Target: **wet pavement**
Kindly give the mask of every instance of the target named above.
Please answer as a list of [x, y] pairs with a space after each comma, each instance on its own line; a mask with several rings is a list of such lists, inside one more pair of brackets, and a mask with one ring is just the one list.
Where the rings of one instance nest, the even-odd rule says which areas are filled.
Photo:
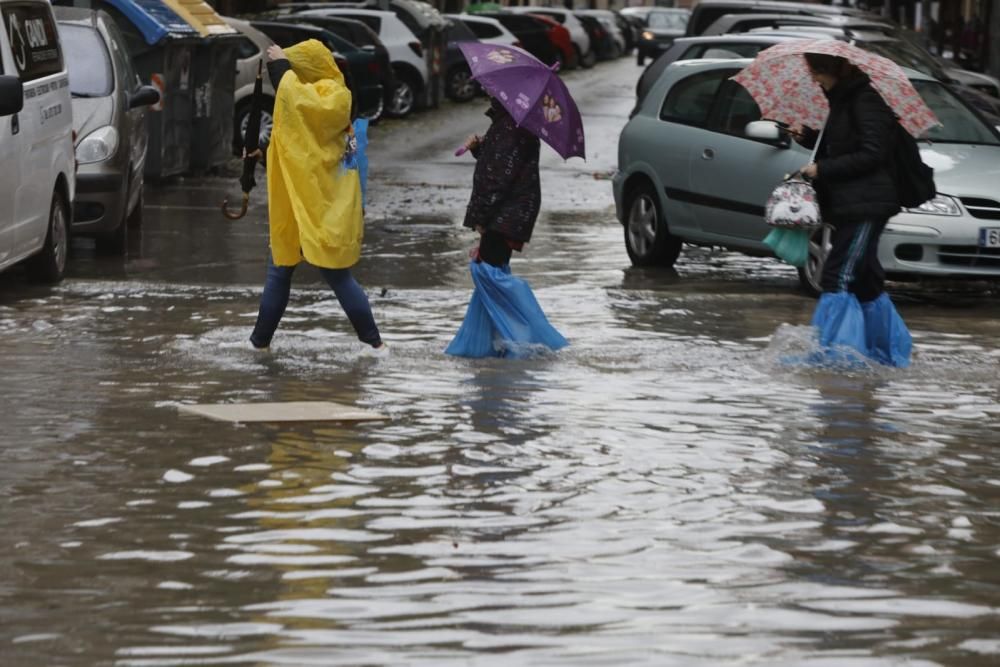
[[[4, 370], [0, 440], [0, 663], [7, 665], [837, 665], [995, 665], [1000, 659], [1000, 466], [996, 458], [1000, 359], [1000, 307], [994, 294], [978, 285], [900, 285], [893, 292], [916, 340], [913, 368], [836, 373], [790, 369], [780, 359], [809, 343], [805, 327], [815, 302], [797, 291], [795, 272], [776, 262], [703, 249], [686, 250], [674, 272], [630, 268], [607, 182], [638, 69], [626, 59], [566, 76], [585, 111], [590, 161], [562, 163], [549, 151], [544, 163], [545, 206], [534, 240], [512, 268], [531, 282], [544, 309], [572, 344], [559, 354], [518, 361], [452, 359], [441, 354], [463, 315], [471, 287], [464, 258], [473, 238], [459, 227], [472, 165], [450, 154], [466, 135], [486, 128], [480, 104], [383, 124], [372, 131], [372, 185], [364, 257], [354, 273], [366, 288], [392, 354], [372, 357], [354, 337], [335, 300], [311, 269], [297, 274], [291, 306], [269, 354], [248, 348], [266, 252], [265, 197], [260, 189], [247, 219], [229, 224], [216, 211], [223, 195], [237, 195], [233, 180], [191, 179], [148, 190], [144, 229], [126, 261], [96, 257], [87, 241], [77, 241], [68, 280], [56, 288], [32, 287], [18, 271], [0, 275], [0, 346]], [[361, 424], [229, 425], [177, 414], [184, 402], [332, 400], [385, 411], [389, 421]]]

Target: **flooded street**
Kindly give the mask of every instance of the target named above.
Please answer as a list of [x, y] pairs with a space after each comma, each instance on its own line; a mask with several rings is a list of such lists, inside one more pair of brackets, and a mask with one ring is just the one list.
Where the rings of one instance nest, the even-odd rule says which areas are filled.
[[[299, 269], [290, 306], [269, 353], [254, 352], [247, 339], [256, 315], [267, 247], [266, 194], [258, 186], [248, 218], [230, 224], [217, 211], [222, 198], [238, 194], [236, 179], [193, 179], [147, 189], [144, 229], [127, 261], [97, 257], [89, 241], [76, 241], [67, 280], [56, 288], [33, 286], [18, 270], [0, 276], [0, 344], [3, 372], [0, 442], [0, 664], [20, 666], [339, 665], [961, 666], [983, 667], [1000, 663], [1000, 299], [981, 285], [899, 285], [893, 294], [914, 336], [913, 368], [838, 373], [790, 368], [781, 358], [802, 347], [815, 301], [798, 291], [795, 271], [775, 261], [688, 247], [674, 272], [630, 268], [607, 179], [639, 71], [631, 58], [566, 77], [584, 112], [589, 160], [564, 163], [543, 147], [543, 211], [532, 243], [511, 267], [529, 280], [551, 321], [572, 343], [560, 353], [526, 360], [464, 360], [442, 355], [464, 314], [471, 290], [466, 258], [474, 236], [460, 225], [472, 173], [471, 159], [451, 156], [464, 137], [487, 126], [478, 102], [372, 128], [370, 198], [364, 252], [355, 274], [368, 293], [391, 354], [373, 357], [357, 339], [336, 301], [313, 269]], [[329, 400], [380, 410], [391, 419], [361, 424], [234, 425], [178, 414], [181, 403]]]

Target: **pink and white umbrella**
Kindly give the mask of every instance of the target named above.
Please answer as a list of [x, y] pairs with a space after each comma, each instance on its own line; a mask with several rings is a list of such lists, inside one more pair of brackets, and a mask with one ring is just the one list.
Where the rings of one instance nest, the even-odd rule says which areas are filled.
[[732, 78], [746, 88], [761, 109], [762, 117], [789, 124], [797, 123], [817, 129], [823, 126], [829, 113], [829, 105], [821, 87], [813, 80], [804, 57], [805, 53], [825, 54], [842, 57], [868, 75], [874, 88], [898, 117], [903, 127], [914, 137], [919, 137], [932, 128], [941, 124], [917, 92], [900, 66], [886, 58], [837, 40], [795, 40], [772, 46], [760, 52], [752, 63]]

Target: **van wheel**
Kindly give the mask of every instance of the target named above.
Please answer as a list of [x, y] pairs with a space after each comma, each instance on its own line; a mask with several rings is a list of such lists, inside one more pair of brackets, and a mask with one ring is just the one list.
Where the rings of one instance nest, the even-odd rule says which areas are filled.
[[68, 223], [69, 219], [67, 203], [62, 193], [57, 189], [53, 194], [46, 237], [41, 251], [29, 261], [29, 271], [33, 279], [44, 282], [53, 283], [59, 282], [64, 276], [68, 251]]
[[805, 266], [798, 269], [800, 285], [807, 294], [816, 297], [822, 292], [821, 280], [824, 266], [827, 258], [832, 248], [832, 241], [833, 227], [825, 224], [813, 231], [810, 237], [808, 258]]
[[630, 259], [635, 266], [651, 266], [672, 267], [678, 258], [682, 245], [681, 239], [670, 234], [656, 195], [651, 185], [642, 183], [630, 191], [626, 198], [627, 217], [624, 226], [625, 246]]

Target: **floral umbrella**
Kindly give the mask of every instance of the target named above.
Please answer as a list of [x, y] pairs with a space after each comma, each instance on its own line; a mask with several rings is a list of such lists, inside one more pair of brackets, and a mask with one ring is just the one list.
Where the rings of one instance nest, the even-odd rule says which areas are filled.
[[732, 78], [746, 88], [761, 109], [762, 117], [790, 124], [799, 123], [814, 128], [822, 128], [830, 109], [821, 87], [812, 78], [804, 57], [805, 53], [824, 54], [842, 57], [868, 75], [874, 88], [898, 117], [903, 127], [914, 137], [919, 137], [932, 128], [941, 124], [917, 92], [900, 66], [886, 58], [837, 40], [796, 40], [772, 46], [760, 52], [752, 63]]

